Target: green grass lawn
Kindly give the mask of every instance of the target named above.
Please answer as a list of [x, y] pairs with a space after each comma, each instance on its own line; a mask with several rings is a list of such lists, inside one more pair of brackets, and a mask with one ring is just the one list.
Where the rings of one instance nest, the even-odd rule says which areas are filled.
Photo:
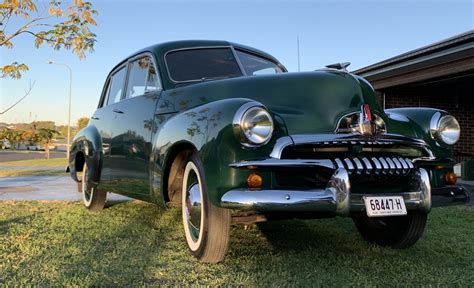
[[66, 173], [65, 170], [51, 169], [43, 169], [39, 170], [31, 169], [9, 169], [7, 170], [0, 170], [0, 177], [11, 177], [32, 176], [67, 176], [70, 175]]
[[349, 218], [339, 218], [320, 220], [297, 220], [265, 223], [248, 229], [238, 226], [232, 227], [230, 251], [222, 264], [202, 264], [189, 255], [184, 242], [180, 221], [180, 211], [175, 208], [163, 210], [154, 205], [136, 201], [115, 204], [99, 213], [91, 213], [77, 203], [53, 202], [0, 202], [0, 286], [24, 285], [29, 284], [44, 286], [134, 285], [145, 284], [174, 286], [193, 285], [298, 286], [404, 286], [408, 285], [453, 286], [465, 287], [474, 285], [474, 209], [470, 207], [451, 207], [434, 209], [430, 215], [425, 234], [415, 246], [406, 250], [395, 250], [364, 243]]
[[4, 162], [0, 162], [1, 167], [2, 166], [64, 166], [64, 167], [68, 164], [66, 158], [52, 158], [47, 160], [45, 159], [38, 159], [24, 160], [16, 161]]
[[[8, 169], [0, 169], [0, 177], [8, 177], [31, 176], [68, 176], [68, 173], [64, 172], [67, 164], [67, 158], [52, 158], [47, 160], [45, 159], [37, 159], [16, 161], [6, 162], [1, 162], [0, 166], [8, 166]], [[45, 169], [48, 167], [52, 167], [52, 166], [61, 166], [65, 168], [58, 169], [54, 167], [54, 169]], [[29, 166], [29, 169], [24, 169], [24, 166]], [[21, 169], [14, 168], [21, 166]]]

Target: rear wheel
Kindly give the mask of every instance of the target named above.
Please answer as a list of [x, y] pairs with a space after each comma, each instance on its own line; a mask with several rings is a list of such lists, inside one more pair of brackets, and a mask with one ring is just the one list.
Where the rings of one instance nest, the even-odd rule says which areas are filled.
[[182, 217], [187, 245], [194, 256], [203, 262], [216, 263], [223, 260], [228, 248], [231, 216], [229, 210], [216, 207], [208, 201], [207, 187], [202, 164], [196, 152], [191, 155], [186, 163], [184, 173], [182, 189]]
[[370, 218], [365, 215], [353, 218], [355, 225], [362, 236], [366, 241], [375, 243], [382, 246], [389, 246], [398, 249], [402, 249], [407, 248], [415, 244], [419, 240], [423, 233], [427, 219], [427, 213], [420, 211], [409, 211], [407, 216], [382, 217], [380, 218]]
[[87, 163], [84, 163], [83, 171], [82, 172], [81, 187], [83, 199], [83, 202], [86, 208], [94, 211], [101, 210], [104, 208], [106, 200], [106, 192], [96, 188], [89, 184], [89, 172], [88, 168]]

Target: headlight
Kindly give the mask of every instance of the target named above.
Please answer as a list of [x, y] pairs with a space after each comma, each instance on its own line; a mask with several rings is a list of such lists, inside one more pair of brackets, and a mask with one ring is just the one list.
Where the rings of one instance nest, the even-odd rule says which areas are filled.
[[249, 102], [239, 108], [234, 117], [234, 129], [240, 141], [244, 146], [253, 147], [264, 145], [271, 139], [273, 131], [273, 121], [268, 111], [260, 104], [256, 102]]
[[442, 116], [440, 112], [436, 112], [433, 116], [431, 120], [430, 129], [431, 134], [433, 138], [439, 143], [443, 144], [452, 145], [456, 143], [459, 139], [460, 135], [460, 126], [458, 122], [454, 117], [450, 115], [446, 115]]

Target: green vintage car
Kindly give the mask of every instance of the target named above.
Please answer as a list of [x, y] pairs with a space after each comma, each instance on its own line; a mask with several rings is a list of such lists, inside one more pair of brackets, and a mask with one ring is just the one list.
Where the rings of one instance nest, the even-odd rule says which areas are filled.
[[178, 205], [182, 207], [182, 218], [186, 242], [192, 254], [203, 262], [218, 262], [223, 260], [228, 248], [231, 223], [249, 224], [274, 219], [296, 218], [351, 217], [362, 236], [368, 241], [397, 248], [411, 247], [421, 236], [431, 207], [437, 205], [466, 203], [469, 196], [461, 186], [455, 186], [456, 178], [453, 172], [452, 147], [460, 137], [460, 128], [456, 119], [445, 111], [427, 108], [383, 109], [376, 100], [373, 88], [365, 79], [346, 71], [347, 62], [312, 72], [288, 73], [285, 67], [269, 54], [243, 45], [221, 41], [180, 41], [154, 45], [135, 53], [118, 64], [107, 77], [97, 109], [87, 127], [78, 133], [71, 146], [69, 171], [82, 193], [85, 206], [92, 211], [104, 208], [107, 191], [163, 205]]

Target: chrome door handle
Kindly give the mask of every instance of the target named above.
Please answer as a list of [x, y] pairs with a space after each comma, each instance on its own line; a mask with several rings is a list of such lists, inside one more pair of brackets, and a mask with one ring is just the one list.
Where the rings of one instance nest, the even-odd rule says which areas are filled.
[[99, 119], [101, 118], [97, 117], [92, 116], [91, 119], [96, 120], [101, 120]]
[[116, 109], [114, 109], [113, 112], [121, 114], [124, 114], [124, 112], [120, 110]]

